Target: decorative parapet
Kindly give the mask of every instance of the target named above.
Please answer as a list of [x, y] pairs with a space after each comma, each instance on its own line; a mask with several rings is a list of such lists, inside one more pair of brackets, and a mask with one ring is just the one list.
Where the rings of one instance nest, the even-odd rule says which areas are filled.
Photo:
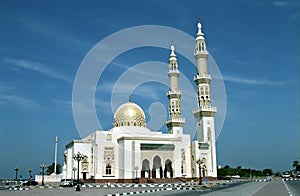
[[195, 108], [194, 107], [193, 112], [194, 114], [202, 112], [211, 112], [216, 113], [217, 112], [217, 108], [214, 106], [203, 106]]
[[185, 118], [171, 118], [167, 120], [166, 123], [166, 124], [171, 123], [185, 123]]

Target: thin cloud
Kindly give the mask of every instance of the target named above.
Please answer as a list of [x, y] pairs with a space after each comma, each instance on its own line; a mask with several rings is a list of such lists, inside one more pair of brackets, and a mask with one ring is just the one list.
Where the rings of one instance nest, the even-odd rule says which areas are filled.
[[72, 79], [66, 76], [59, 73], [48, 68], [44, 65], [38, 62], [31, 61], [27, 60], [10, 58], [4, 58], [3, 62], [6, 64], [16, 67], [18, 67], [31, 70], [37, 72], [41, 73], [50, 77], [66, 81], [67, 82], [72, 83], [73, 81]]
[[289, 2], [287, 1], [274, 1], [273, 4], [274, 5], [278, 7], [285, 7], [289, 6]]
[[14, 87], [7, 83], [0, 83], [0, 104], [9, 104], [7, 103], [15, 104], [23, 106], [27, 108], [34, 108], [38, 107], [38, 104], [37, 104], [31, 100], [20, 96], [15, 94], [13, 91], [14, 91]]
[[31, 100], [18, 96], [14, 95], [10, 95], [0, 94], [0, 103], [4, 104], [9, 102], [15, 104], [23, 106], [27, 108], [39, 107], [37, 106], [39, 105], [35, 103]]
[[51, 99], [52, 102], [59, 104], [64, 104], [70, 106], [72, 106], [72, 102], [70, 101], [66, 101], [54, 99]]
[[60, 43], [61, 46], [63, 46], [68, 49], [75, 50], [79, 51], [81, 53], [87, 49], [90, 48], [91, 44], [85, 41], [76, 38], [67, 32], [60, 30], [64, 28], [62, 28], [58, 29], [57, 27], [46, 24], [41, 22], [37, 19], [33, 19], [21, 17], [17, 17], [13, 15], [8, 14], [4, 16], [6, 19], [10, 20], [24, 28], [35, 33], [36, 33], [54, 40]]
[[145, 96], [146, 93], [147, 95], [147, 97], [151, 99], [157, 99], [159, 98], [161, 93], [162, 93], [160, 88], [159, 90], [157, 87], [148, 85], [140, 87], [141, 88], [135, 89], [132, 87], [136, 85], [135, 84], [130, 82], [125, 83], [121, 83], [121, 82], [117, 84], [117, 88], [114, 88], [115, 83], [106, 82], [99, 85], [97, 89], [97, 92], [101, 94], [102, 93], [109, 93], [107, 94], [116, 93], [128, 97], [130, 92], [134, 91], [134, 94], [138, 96]]
[[264, 85], [277, 86], [281, 86], [286, 84], [288, 82], [282, 81], [277, 81], [263, 80], [253, 79], [249, 79], [237, 77], [228, 76], [224, 76], [223, 78], [225, 81], [237, 83], [253, 85]]

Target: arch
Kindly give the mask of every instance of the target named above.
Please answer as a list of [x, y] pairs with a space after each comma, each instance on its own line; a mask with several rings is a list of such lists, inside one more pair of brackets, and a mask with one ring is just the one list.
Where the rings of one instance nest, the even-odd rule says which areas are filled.
[[150, 166], [150, 161], [148, 159], [144, 159], [142, 162], [141, 178], [149, 178], [151, 177]]
[[202, 158], [202, 162], [201, 160], [202, 164], [204, 164], [205, 167], [206, 163], [206, 158]]
[[172, 161], [168, 159], [165, 161], [164, 176], [166, 178], [173, 178], [173, 174]]
[[112, 165], [108, 164], [106, 166], [106, 175], [111, 175], [112, 171], [111, 173], [111, 166]]
[[161, 158], [157, 155], [153, 158], [153, 163], [152, 174], [152, 178], [156, 178], [157, 177], [162, 178], [163, 176], [162, 166], [161, 162]]

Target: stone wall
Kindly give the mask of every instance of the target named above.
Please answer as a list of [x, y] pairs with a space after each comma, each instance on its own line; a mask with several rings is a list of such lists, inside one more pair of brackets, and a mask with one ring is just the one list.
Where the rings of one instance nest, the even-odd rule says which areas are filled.
[[[56, 174], [52, 174], [50, 175], [44, 175], [44, 184], [55, 183], [59, 183], [61, 181], [62, 177], [62, 175], [60, 174], [54, 175]], [[35, 181], [37, 181], [40, 185], [42, 182], [42, 175], [35, 175]]]

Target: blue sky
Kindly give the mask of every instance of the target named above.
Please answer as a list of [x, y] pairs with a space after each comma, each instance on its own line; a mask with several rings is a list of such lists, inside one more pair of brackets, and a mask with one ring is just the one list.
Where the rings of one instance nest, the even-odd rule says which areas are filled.
[[[0, 146], [1, 160], [0, 177], [14, 177], [14, 166], [21, 167], [20, 174], [27, 175], [29, 167], [39, 174], [39, 164], [51, 164], [54, 156], [54, 137], [59, 136], [59, 163], [63, 161], [64, 145], [71, 140], [81, 138], [73, 119], [72, 104], [72, 94], [74, 78], [83, 59], [97, 43], [114, 33], [124, 29], [141, 25], [161, 25], [178, 29], [194, 37], [197, 31], [196, 24], [198, 16], [200, 16], [208, 47], [223, 76], [226, 90], [227, 106], [225, 122], [217, 142], [218, 165], [244, 166], [258, 169], [271, 168], [282, 171], [291, 169], [293, 160], [300, 160], [299, 109], [299, 100], [300, 28], [300, 5], [298, 1], [289, 0], [243, 1], [88, 1], [17, 1], [13, 0], [0, 2], [0, 134]], [[152, 47], [144, 47], [128, 51], [115, 58], [102, 74], [96, 92], [96, 109], [99, 120], [106, 131], [113, 124], [113, 115], [110, 103], [114, 82], [129, 68], [139, 63], [150, 61], [157, 61], [167, 63], [170, 51], [165, 49]], [[158, 104], [157, 111], [163, 113], [167, 111], [167, 86], [156, 82], [149, 82], [138, 87], [132, 94], [132, 100], [140, 105], [146, 113], [149, 125], [151, 120], [148, 108], [153, 103]], [[192, 85], [195, 70], [186, 58], [178, 54], [179, 67], [182, 74], [189, 78]], [[166, 128], [150, 123], [165, 133]], [[120, 102], [124, 101], [124, 95], [120, 95]], [[193, 126], [189, 124], [185, 128], [191, 130]], [[183, 117], [187, 118], [191, 114], [185, 113]]]

